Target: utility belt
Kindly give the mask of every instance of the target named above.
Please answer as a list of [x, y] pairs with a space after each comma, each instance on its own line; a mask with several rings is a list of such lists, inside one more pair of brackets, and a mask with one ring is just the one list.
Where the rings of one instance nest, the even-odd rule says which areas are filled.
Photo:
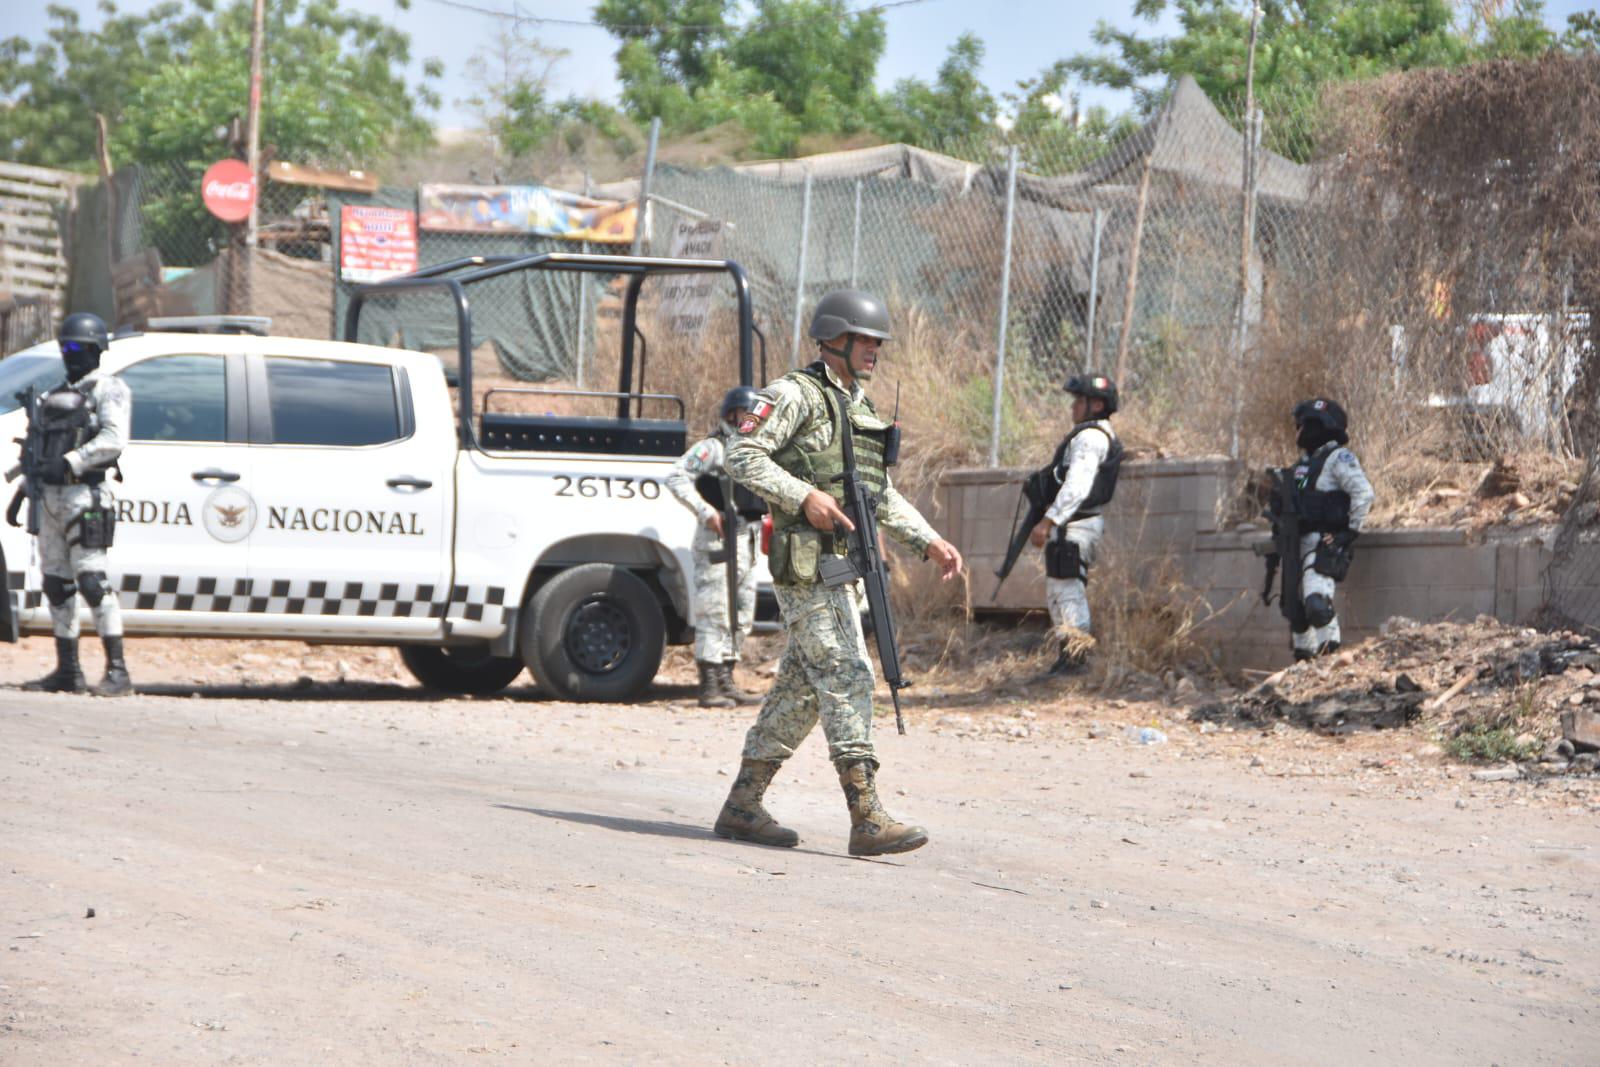
[[41, 479], [46, 485], [58, 485], [62, 486], [79, 485], [94, 487], [101, 487], [107, 479], [107, 472], [103, 470], [86, 471], [81, 474], [75, 474], [69, 466], [62, 481], [50, 481]]

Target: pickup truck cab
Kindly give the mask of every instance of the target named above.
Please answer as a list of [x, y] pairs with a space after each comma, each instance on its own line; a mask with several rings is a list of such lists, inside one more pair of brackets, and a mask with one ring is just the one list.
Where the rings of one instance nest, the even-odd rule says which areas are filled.
[[[245, 335], [149, 333], [114, 340], [101, 365], [129, 382], [133, 398], [132, 428], [119, 482], [110, 481], [119, 514], [110, 568], [130, 635], [269, 637], [332, 643], [398, 645], [409, 668], [422, 682], [447, 691], [481, 693], [503, 689], [527, 666], [548, 690], [566, 700], [626, 700], [641, 694], [656, 673], [666, 642], [690, 642], [693, 516], [666, 493], [663, 478], [688, 445], [681, 399], [631, 391], [631, 358], [624, 369], [614, 417], [527, 415], [474, 410], [466, 322], [456, 405], [443, 363], [434, 355], [356, 343]], [[35, 548], [23, 529], [0, 529], [14, 633], [50, 632]], [[26, 424], [13, 394], [33, 384], [45, 389], [62, 380], [61, 361], [52, 342], [0, 360], [0, 439], [21, 438]], [[667, 270], [727, 270], [743, 292], [743, 272], [722, 261], [648, 261], [592, 256], [584, 268], [635, 273], [632, 299], [646, 273]], [[490, 261], [473, 260], [453, 268], [462, 276]], [[660, 418], [640, 416], [647, 402], [665, 410]]]

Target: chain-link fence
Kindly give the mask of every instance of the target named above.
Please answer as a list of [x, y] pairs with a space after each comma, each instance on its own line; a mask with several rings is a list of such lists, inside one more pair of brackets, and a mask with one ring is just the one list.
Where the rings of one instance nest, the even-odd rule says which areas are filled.
[[[1250, 120], [1240, 101], [1214, 102], [1185, 80], [1146, 123], [1113, 137], [1090, 136], [1068, 125], [1006, 143], [946, 145], [943, 153], [892, 145], [790, 161], [697, 169], [661, 166], [650, 176], [649, 252], [733, 258], [749, 272], [769, 376], [810, 358], [807, 311], [826, 289], [853, 284], [885, 295], [898, 326], [874, 391], [901, 393], [906, 423], [930, 472], [955, 463], [1030, 463], [1063, 429], [1062, 377], [1089, 368], [1116, 375], [1126, 398], [1121, 423], [1133, 444], [1177, 454], [1232, 453], [1248, 468], [1283, 460], [1291, 445], [1287, 413], [1304, 395], [1335, 395], [1353, 412], [1355, 438], [1387, 501], [1437, 481], [1442, 465], [1530, 450], [1563, 457], [1583, 453], [1583, 433], [1572, 417], [1586, 395], [1591, 264], [1569, 244], [1544, 191], [1566, 158], [1503, 166], [1560, 137], [1559, 122], [1502, 106], [1501, 141], [1433, 112], [1369, 106], [1358, 123], [1331, 105]], [[264, 182], [259, 253], [243, 254], [238, 233], [204, 211], [198, 163], [122, 171], [85, 200], [107, 223], [82, 226], [75, 286], [115, 304], [118, 318], [228, 310], [272, 315], [276, 332], [337, 338], [350, 285], [339, 277], [341, 210], [349, 204], [417, 208], [415, 187], [352, 193]], [[592, 276], [549, 274], [496, 279], [473, 292], [474, 344], [497, 355], [507, 378], [612, 386], [620, 340], [620, 286]], [[645, 288], [650, 386], [683, 395], [701, 420], [733, 377], [732, 292], [720, 285], [708, 298], [655, 282]], [[441, 296], [373, 305], [362, 338], [434, 350], [454, 348], [454, 319]], [[425, 266], [467, 255], [601, 248], [548, 237], [421, 232], [418, 259]], [[601, 187], [598, 197], [637, 198], [640, 182]], [[1455, 129], [1448, 145], [1426, 131]], [[1373, 135], [1373, 113], [1391, 126]]]

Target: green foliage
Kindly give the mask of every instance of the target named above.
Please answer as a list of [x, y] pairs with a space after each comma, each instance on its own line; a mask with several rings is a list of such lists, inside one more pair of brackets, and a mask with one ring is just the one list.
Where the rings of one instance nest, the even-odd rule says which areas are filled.
[[[1310, 106], [1323, 83], [1421, 67], [1452, 66], [1480, 59], [1537, 55], [1556, 44], [1554, 34], [1544, 25], [1540, 0], [1515, 0], [1509, 11], [1489, 20], [1458, 24], [1455, 5], [1446, 0], [1263, 0], [1256, 56], [1255, 87], [1265, 111], [1293, 111]], [[1137, 0], [1134, 13], [1153, 22], [1171, 6], [1177, 9], [1181, 32], [1171, 37], [1142, 36], [1137, 30], [1124, 31], [1101, 22], [1092, 35], [1101, 52], [1076, 56], [1067, 62], [1069, 70], [1089, 83], [1133, 90], [1143, 112], [1157, 107], [1167, 79], [1189, 73], [1214, 100], [1242, 96], [1246, 85], [1250, 9], [1231, 0]]]
[[1535, 744], [1518, 743], [1516, 730], [1509, 727], [1491, 727], [1481, 723], [1465, 729], [1448, 740], [1445, 747], [1451, 756], [1459, 760], [1490, 762], [1522, 761], [1534, 758], [1538, 753], [1539, 746]]
[[971, 33], [964, 33], [951, 47], [932, 84], [914, 78], [902, 79], [885, 99], [877, 128], [888, 140], [927, 146], [935, 146], [984, 140], [996, 135], [997, 101], [981, 81], [978, 74], [985, 52], [984, 43]]
[[758, 151], [776, 155], [790, 153], [801, 136], [814, 133], [849, 133], [866, 127], [878, 105], [873, 80], [886, 41], [883, 17], [876, 11], [852, 12], [843, 0], [757, 0], [749, 20], [738, 26], [725, 21], [730, 5], [717, 0], [695, 0], [683, 5], [664, 0], [603, 0], [595, 15], [621, 41], [616, 60], [625, 111], [640, 121], [659, 116], [670, 133], [691, 132], [731, 121], [755, 133]]
[[[52, 7], [48, 41], [36, 47], [16, 37], [0, 45], [0, 91], [12, 100], [0, 109], [0, 150], [20, 161], [60, 167], [92, 168], [95, 152], [95, 113], [105, 114], [112, 128], [114, 163], [205, 160], [228, 154], [214, 132], [245, 112], [248, 95], [250, 2], [169, 1], [142, 15], [120, 15], [108, 1], [104, 26], [88, 33], [70, 8]], [[276, 0], [268, 6], [266, 66], [263, 90], [262, 140], [280, 158], [369, 163], [381, 151], [423, 143], [431, 130], [417, 109], [438, 102], [426, 83], [440, 71], [430, 62], [422, 86], [410, 86], [399, 73], [409, 60], [409, 39], [379, 18], [346, 11], [334, 0]]]

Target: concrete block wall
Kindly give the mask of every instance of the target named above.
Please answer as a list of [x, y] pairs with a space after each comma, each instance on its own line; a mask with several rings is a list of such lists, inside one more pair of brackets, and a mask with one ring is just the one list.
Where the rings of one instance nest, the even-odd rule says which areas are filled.
[[[1217, 520], [1233, 476], [1229, 461], [1221, 457], [1192, 460], [1150, 460], [1125, 463], [1116, 498], [1106, 512], [1108, 544], [1114, 552], [1133, 553], [1135, 560], [1168, 557], [1181, 560], [1186, 582], [1206, 600], [1214, 614], [1203, 629], [1221, 667], [1272, 669], [1290, 662], [1287, 625], [1275, 603], [1269, 608], [1260, 603], [1265, 564], [1253, 549], [1268, 536], [1266, 529], [1219, 530]], [[1404, 616], [1421, 621], [1462, 620], [1487, 614], [1507, 623], [1526, 621], [1543, 608], [1553, 532], [1547, 527], [1469, 533], [1454, 528], [1370, 529], [1358, 540], [1354, 565], [1340, 592], [1340, 622], [1349, 641], [1370, 636], [1391, 616]], [[938, 490], [947, 532], [967, 558], [973, 573], [973, 606], [980, 611], [1043, 610], [1044, 592], [1041, 553], [1028, 548], [996, 601], [990, 599], [994, 570], [1002, 560], [1025, 470], [967, 469], [948, 472]]]

